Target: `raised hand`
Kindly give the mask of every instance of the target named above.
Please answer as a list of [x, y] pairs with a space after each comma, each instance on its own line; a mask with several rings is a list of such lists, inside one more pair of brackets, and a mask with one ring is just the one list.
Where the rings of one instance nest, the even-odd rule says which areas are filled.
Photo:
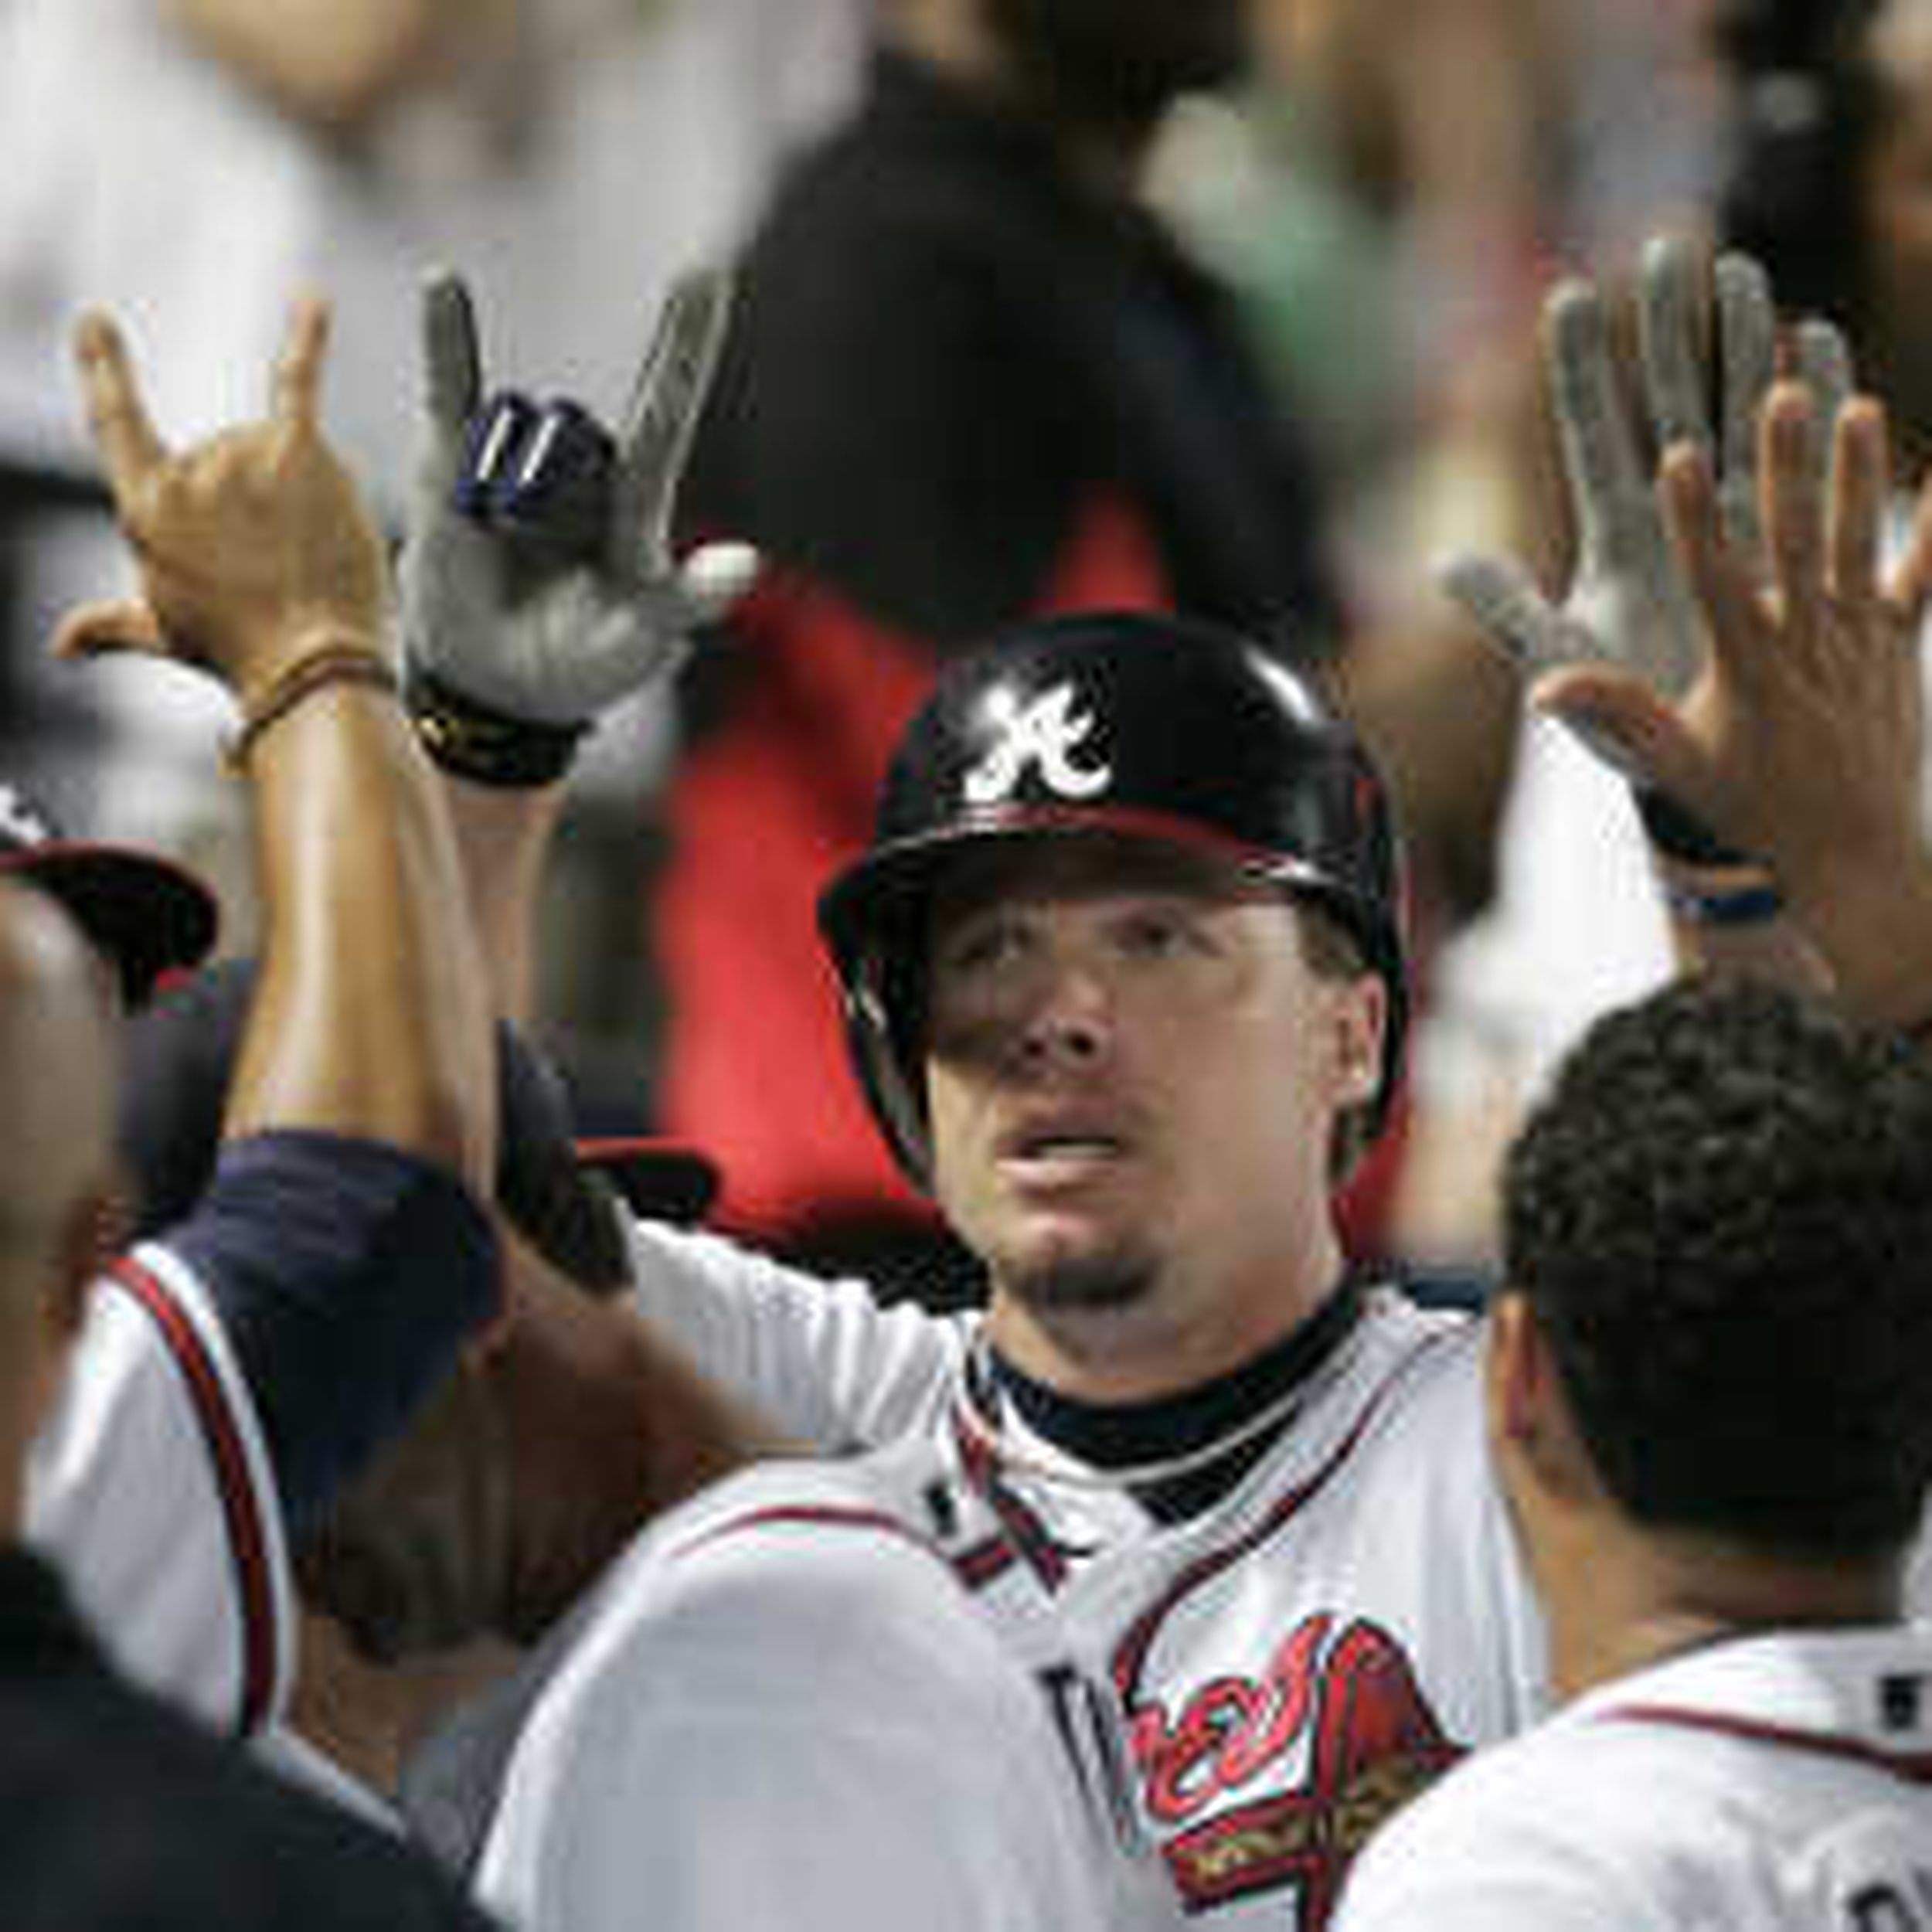
[[730, 284], [723, 273], [706, 270], [681, 281], [671, 294], [640, 370], [621, 431], [611, 437], [574, 403], [537, 404], [509, 393], [485, 399], [475, 318], [467, 287], [454, 274], [434, 277], [424, 291], [423, 328], [427, 432], [403, 563], [405, 650], [410, 673], [509, 723], [571, 731], [681, 662], [692, 631], [718, 617], [752, 581], [757, 559], [740, 543], [708, 544], [679, 561], [670, 549], [675, 498], [727, 325]]
[[1760, 414], [1761, 520], [1747, 530], [1729, 515], [1706, 451], [1689, 442], [1668, 452], [1662, 468], [1664, 515], [1709, 645], [1709, 663], [1677, 702], [1618, 665], [1580, 663], [1550, 673], [1539, 686], [1538, 704], [1597, 743], [1612, 745], [1623, 767], [1679, 801], [1726, 838], [1769, 861], [1794, 904], [1832, 896], [1839, 881], [1862, 868], [1908, 865], [1918, 850], [1923, 727], [1919, 635], [1932, 582], [1932, 498], [1921, 506], [1913, 538], [1891, 570], [1879, 563], [1890, 489], [1884, 412], [1871, 398], [1853, 398], [1828, 419], [1810, 385], [1792, 380], [1774, 386]]
[[105, 314], [89, 314], [77, 329], [76, 351], [90, 429], [141, 576], [139, 597], [78, 609], [60, 628], [54, 649], [66, 656], [131, 649], [208, 668], [228, 685], [246, 711], [293, 665], [324, 649], [386, 649], [389, 578], [383, 543], [353, 480], [323, 438], [318, 413], [329, 325], [326, 305], [311, 300], [298, 304], [273, 376], [267, 419], [220, 433], [179, 454], [170, 451], [149, 420], [131, 359], [119, 330]]
[[[1683, 696], [1704, 665], [1703, 621], [1662, 514], [1650, 449], [1694, 448], [1712, 468], [1722, 526], [1733, 555], [1756, 560], [1760, 541], [1756, 421], [1777, 371], [1778, 329], [1770, 287], [1757, 264], [1736, 253], [1720, 257], [1713, 268], [1719, 421], [1711, 421], [1702, 259], [1692, 243], [1666, 237], [1645, 249], [1637, 283], [1641, 421], [1628, 401], [1607, 308], [1594, 284], [1573, 279], [1553, 291], [1544, 311], [1545, 369], [1577, 529], [1576, 568], [1561, 602], [1552, 602], [1515, 560], [1465, 555], [1450, 560], [1441, 580], [1522, 675], [1539, 705], [1546, 673], [1589, 663], [1621, 668], [1667, 700]], [[1818, 423], [1828, 425], [1851, 384], [1849, 359], [1837, 331], [1820, 322], [1800, 328], [1792, 340], [1798, 375], [1819, 398]], [[1600, 754], [1621, 763], [1619, 746], [1594, 734], [1581, 713], [1566, 719]], [[1821, 478], [1826, 447], [1821, 429], [1806, 447], [1813, 473]]]

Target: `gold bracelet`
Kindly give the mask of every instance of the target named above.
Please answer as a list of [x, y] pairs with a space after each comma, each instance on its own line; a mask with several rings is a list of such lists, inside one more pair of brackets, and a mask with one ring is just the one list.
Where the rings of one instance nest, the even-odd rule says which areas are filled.
[[223, 768], [230, 777], [244, 776], [249, 753], [264, 733], [315, 693], [341, 682], [362, 684], [393, 694], [399, 689], [396, 676], [389, 663], [369, 645], [339, 643], [326, 645], [294, 661], [276, 677], [263, 695], [244, 714], [242, 724], [223, 750]]

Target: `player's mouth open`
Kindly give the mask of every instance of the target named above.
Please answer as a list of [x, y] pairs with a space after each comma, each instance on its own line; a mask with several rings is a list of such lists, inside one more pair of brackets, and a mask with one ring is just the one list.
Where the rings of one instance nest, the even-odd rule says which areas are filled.
[[1003, 1137], [998, 1150], [1001, 1165], [1012, 1173], [1031, 1179], [1073, 1178], [1112, 1167], [1126, 1158], [1130, 1148], [1121, 1135], [1100, 1127], [1070, 1124], [1032, 1127]]

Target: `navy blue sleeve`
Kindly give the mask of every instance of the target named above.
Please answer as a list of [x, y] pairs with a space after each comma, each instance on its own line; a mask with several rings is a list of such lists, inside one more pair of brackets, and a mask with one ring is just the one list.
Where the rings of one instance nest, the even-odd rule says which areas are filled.
[[447, 1170], [383, 1144], [315, 1131], [277, 1130], [240, 1139], [223, 1148], [213, 1182], [189, 1216], [162, 1238], [203, 1282], [252, 1392], [291, 1525], [298, 1531], [402, 1423], [453, 1360], [461, 1343], [495, 1313], [500, 1300], [495, 1233], [484, 1209]]

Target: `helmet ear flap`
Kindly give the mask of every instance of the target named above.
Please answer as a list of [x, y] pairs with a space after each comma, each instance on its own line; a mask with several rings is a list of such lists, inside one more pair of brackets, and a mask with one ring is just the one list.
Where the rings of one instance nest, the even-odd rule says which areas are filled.
[[[930, 1138], [920, 1074], [917, 972], [903, 952], [875, 942], [845, 978], [844, 1002], [849, 1047], [865, 1098], [897, 1163], [917, 1187], [930, 1189]], [[895, 998], [892, 981], [900, 982], [900, 995]]]

